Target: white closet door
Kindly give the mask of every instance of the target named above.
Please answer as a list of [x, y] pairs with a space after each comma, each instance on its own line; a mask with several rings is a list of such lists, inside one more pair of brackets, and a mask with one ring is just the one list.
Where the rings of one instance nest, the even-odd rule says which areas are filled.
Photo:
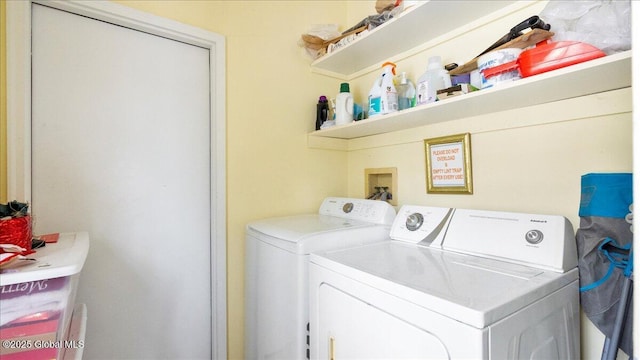
[[211, 205], [210, 149], [209, 50], [39, 5], [33, 5], [32, 21], [32, 200], [36, 233], [86, 230], [90, 233], [91, 249], [81, 276], [77, 301], [87, 304], [88, 317], [84, 356], [88, 359], [148, 359], [211, 358]]

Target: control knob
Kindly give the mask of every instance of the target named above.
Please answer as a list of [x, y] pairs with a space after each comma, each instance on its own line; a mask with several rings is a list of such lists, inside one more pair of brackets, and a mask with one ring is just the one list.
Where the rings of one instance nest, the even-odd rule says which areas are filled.
[[409, 215], [406, 220], [406, 225], [407, 229], [411, 231], [415, 231], [420, 228], [424, 221], [424, 218], [422, 214], [418, 213], [414, 213], [410, 215]]
[[349, 213], [353, 210], [354, 206], [354, 204], [350, 202], [343, 204], [343, 208], [342, 208], [345, 213]]
[[543, 239], [543, 233], [539, 230], [530, 230], [526, 232], [525, 237], [526, 241], [531, 244], [539, 244]]

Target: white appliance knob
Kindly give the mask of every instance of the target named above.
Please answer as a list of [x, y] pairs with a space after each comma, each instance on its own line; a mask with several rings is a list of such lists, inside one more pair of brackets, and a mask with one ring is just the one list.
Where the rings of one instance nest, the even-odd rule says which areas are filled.
[[406, 220], [406, 226], [408, 230], [413, 231], [414, 231], [420, 228], [423, 223], [424, 219], [421, 213], [414, 213], [410, 215], [409, 215]]

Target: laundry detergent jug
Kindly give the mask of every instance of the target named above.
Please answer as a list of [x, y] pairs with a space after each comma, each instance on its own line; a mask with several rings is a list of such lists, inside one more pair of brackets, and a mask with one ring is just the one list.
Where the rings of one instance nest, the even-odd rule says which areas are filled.
[[353, 122], [353, 110], [354, 106], [353, 101], [353, 97], [350, 92], [350, 88], [348, 83], [341, 83], [340, 88], [340, 92], [336, 98], [336, 118], [335, 116], [336, 125], [342, 125], [347, 124]]
[[421, 105], [431, 103], [437, 101], [437, 90], [439, 90], [451, 87], [451, 79], [448, 72], [443, 68], [441, 57], [439, 56], [434, 56], [429, 59], [427, 70], [418, 80], [416, 86], [416, 105]]

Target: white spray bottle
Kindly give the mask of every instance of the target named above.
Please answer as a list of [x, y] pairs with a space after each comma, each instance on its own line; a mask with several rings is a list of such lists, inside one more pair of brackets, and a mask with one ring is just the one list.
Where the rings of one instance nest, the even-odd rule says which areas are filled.
[[383, 63], [383, 73], [374, 83], [369, 94], [369, 117], [386, 114], [398, 111], [398, 103], [397, 92], [393, 82], [393, 78], [395, 74], [395, 64], [390, 62]]

